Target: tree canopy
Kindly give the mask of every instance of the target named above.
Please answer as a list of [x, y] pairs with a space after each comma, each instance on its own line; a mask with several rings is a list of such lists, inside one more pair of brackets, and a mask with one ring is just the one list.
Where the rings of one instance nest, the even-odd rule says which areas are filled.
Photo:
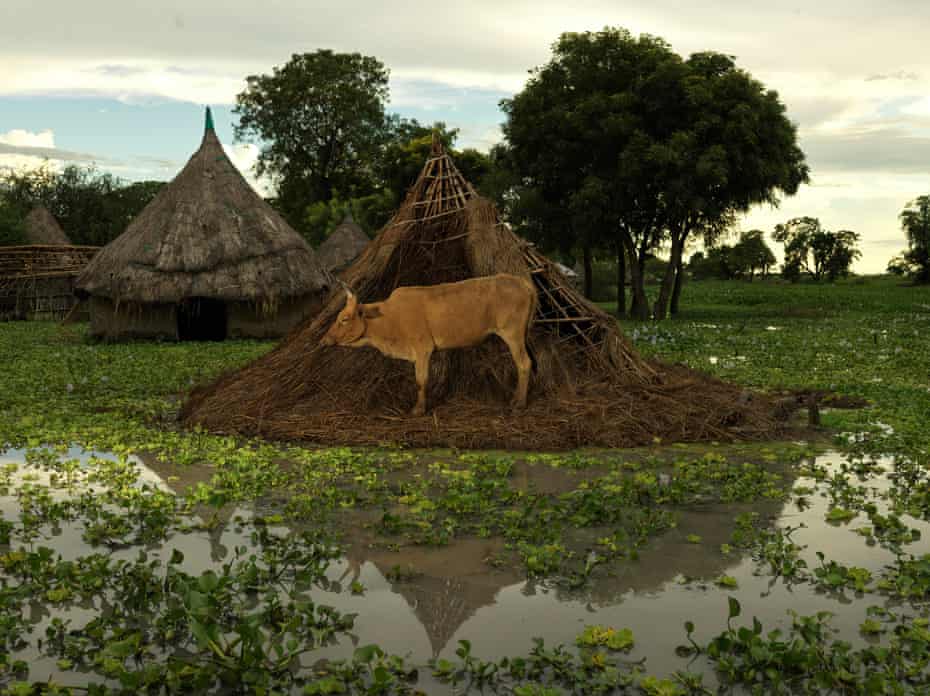
[[547, 242], [558, 241], [560, 247], [604, 248], [615, 250], [621, 270], [629, 256], [633, 294], [632, 314], [643, 319], [651, 313], [644, 287], [644, 263], [649, 254], [666, 241], [670, 247], [670, 264], [652, 313], [663, 318], [681, 272], [683, 251], [690, 236], [702, 235], [712, 242], [740, 212], [759, 202], [776, 202], [781, 194], [793, 194], [809, 175], [795, 130], [778, 95], [737, 67], [730, 56], [706, 52], [683, 59], [662, 39], [647, 35], [635, 37], [624, 29], [608, 28], [600, 32], [566, 33], [555, 43], [551, 60], [533, 72], [523, 91], [501, 103], [507, 118], [504, 129], [518, 194], [533, 203], [520, 208], [527, 233]]
[[319, 245], [351, 211], [356, 221], [369, 233], [381, 228], [400, 204], [407, 190], [414, 182], [422, 169], [424, 160], [430, 156], [433, 133], [436, 133], [464, 176], [480, 190], [493, 167], [490, 156], [473, 149], [455, 150], [454, 145], [458, 135], [458, 129], [448, 129], [442, 121], [426, 127], [415, 120], [403, 120], [392, 117], [394, 121], [387, 141], [379, 156], [372, 164], [374, 179], [367, 193], [346, 196], [341, 190], [334, 190], [329, 199], [312, 202], [305, 206], [302, 223], [298, 228], [313, 246]]
[[257, 138], [262, 145], [255, 170], [259, 175], [268, 174], [276, 181], [278, 188], [277, 205], [295, 226], [300, 225], [307, 203], [331, 200], [334, 190], [349, 195], [370, 194], [373, 164], [384, 145], [392, 126], [384, 111], [388, 95], [388, 71], [378, 59], [356, 53], [338, 53], [323, 49], [310, 53], [294, 54], [284, 66], [274, 67], [271, 74], [248, 76], [246, 89], [238, 95], [234, 112], [240, 117], [234, 133], [238, 139]]
[[923, 195], [910, 202], [900, 214], [899, 218], [908, 240], [908, 249], [904, 252], [889, 262], [889, 271], [908, 276], [916, 283], [930, 283], [930, 195]]

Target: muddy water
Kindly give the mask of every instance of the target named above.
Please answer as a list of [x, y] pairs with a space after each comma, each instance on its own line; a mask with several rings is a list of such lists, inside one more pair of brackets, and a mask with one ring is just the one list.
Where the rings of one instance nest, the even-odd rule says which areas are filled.
[[[724, 555], [720, 545], [729, 543], [738, 513], [754, 511], [781, 528], [804, 526], [792, 535], [795, 542], [807, 547], [802, 555], [811, 568], [818, 566], [817, 550], [836, 561], [877, 572], [894, 558], [890, 552], [868, 544], [852, 529], [869, 524], [864, 516], [836, 526], [823, 520], [830, 507], [824, 484], [800, 477], [792, 485], [814, 489], [803, 507], [796, 502], [749, 505], [708, 505], [679, 510], [677, 527], [651, 542], [636, 561], [616, 562], [612, 573], [580, 591], [571, 591], [526, 579], [515, 569], [492, 569], [485, 560], [504, 551], [499, 539], [465, 539], [440, 549], [416, 547], [392, 551], [371, 548], [365, 543], [349, 543], [347, 556], [330, 567], [327, 585], [317, 591], [316, 601], [358, 615], [353, 633], [358, 639], [313, 653], [313, 658], [348, 656], [356, 646], [375, 642], [386, 651], [406, 656], [417, 665], [434, 656], [452, 657], [460, 639], [471, 641], [476, 656], [487, 658], [524, 654], [533, 648], [533, 637], [543, 638], [548, 645], [571, 644], [587, 623], [632, 629], [636, 643], [629, 660], [645, 659], [648, 672], [661, 676], [688, 667], [688, 661], [675, 656], [675, 647], [685, 642], [684, 621], [694, 621], [698, 641], [705, 641], [725, 629], [728, 597], [736, 597], [743, 606], [742, 622], [756, 615], [767, 629], [790, 626], [789, 609], [805, 615], [828, 609], [836, 615], [832, 624], [854, 646], [865, 641], [857, 632], [868, 606], [885, 603], [879, 595], [855, 596], [852, 592], [824, 594], [807, 585], [788, 586], [758, 570], [756, 562], [736, 551]], [[165, 556], [174, 548], [184, 552], [187, 572], [200, 572], [228, 559], [235, 546], [250, 545], [247, 530], [235, 520], [269, 512], [261, 507], [234, 509], [227, 524], [210, 533], [174, 534], [149, 554]], [[540, 464], [516, 468], [514, 485], [555, 493], [579, 479]], [[136, 459], [146, 482], [165, 489], [185, 487], [210, 472], [176, 471], [149, 461], [155, 471]], [[59, 527], [41, 542], [69, 558], [90, 552], [76, 528]], [[883, 471], [855, 484], [867, 487], [880, 512], [886, 512], [880, 493], [888, 488], [891, 461], [880, 461]], [[915, 555], [930, 552], [930, 525], [904, 516], [901, 521], [921, 532], [921, 539], [905, 547]], [[53, 660], [30, 654], [33, 680], [57, 674]], [[10, 451], [0, 456], [0, 463], [19, 463], [19, 476], [34, 477], [23, 464], [23, 452]], [[34, 606], [35, 635], [42, 635], [51, 615], [45, 607]], [[68, 609], [67, 616], [78, 626], [93, 617], [94, 607]], [[834, 473], [843, 464], [843, 456], [829, 452], [816, 460]], [[719, 589], [712, 581], [725, 573], [738, 581], [737, 589]], [[8, 519], [18, 514], [14, 499], [1, 498], [0, 509]], [[392, 568], [412, 569], [417, 576], [399, 581]], [[114, 551], [115, 557], [134, 558], [138, 549]], [[349, 590], [354, 581], [366, 588], [360, 597]], [[87, 462], [90, 454], [68, 453]], [[700, 543], [690, 543], [688, 535], [699, 535]]]

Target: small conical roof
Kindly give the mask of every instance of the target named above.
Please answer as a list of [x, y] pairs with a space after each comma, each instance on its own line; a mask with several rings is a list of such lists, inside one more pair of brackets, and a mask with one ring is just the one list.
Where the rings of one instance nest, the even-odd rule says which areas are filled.
[[426, 222], [464, 209], [469, 200], [477, 197], [477, 192], [461, 173], [443, 146], [437, 132], [433, 131], [431, 153], [414, 185], [409, 189], [406, 197], [399, 209], [412, 208], [412, 217], [418, 221]]
[[317, 257], [321, 265], [332, 272], [336, 272], [346, 267], [357, 258], [370, 242], [370, 238], [354, 220], [350, 211], [343, 221], [321, 245], [317, 250]]
[[321, 267], [309, 245], [275, 210], [254, 191], [227, 156], [213, 128], [212, 114], [207, 108], [204, 137], [198, 150], [172, 182], [165, 186], [118, 238], [102, 249], [75, 282], [79, 292], [133, 303], [176, 302], [188, 297], [204, 297], [232, 301], [274, 302], [284, 298], [301, 296], [328, 288], [331, 279], [329, 273]]
[[72, 243], [48, 209], [41, 205], [37, 205], [25, 218], [26, 237], [29, 244], [38, 245], [71, 245]]

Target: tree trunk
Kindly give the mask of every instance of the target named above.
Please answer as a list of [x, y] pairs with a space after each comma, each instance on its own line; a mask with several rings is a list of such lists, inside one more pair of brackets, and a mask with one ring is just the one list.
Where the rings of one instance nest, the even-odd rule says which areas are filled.
[[633, 299], [630, 311], [630, 318], [640, 320], [648, 320], [650, 316], [647, 296], [645, 292], [644, 255], [638, 254], [636, 246], [630, 236], [624, 232], [622, 238], [630, 262], [629, 267]]
[[673, 317], [677, 315], [679, 311], [679, 303], [682, 286], [684, 281], [683, 266], [683, 261], [680, 255], [676, 271], [674, 286], [671, 299], [670, 312]]
[[654, 318], [657, 320], [665, 319], [667, 316], [669, 302], [672, 295], [679, 264], [681, 259], [683, 244], [683, 236], [672, 231], [670, 258], [660, 288], [659, 294], [654, 305], [653, 312]]
[[626, 280], [626, 255], [623, 243], [618, 241], [617, 248], [617, 303], [616, 316], [621, 317], [626, 317], [626, 294], [625, 290]]
[[590, 300], [593, 300], [593, 287], [592, 254], [590, 245], [586, 241], [583, 247], [584, 283], [584, 296]]

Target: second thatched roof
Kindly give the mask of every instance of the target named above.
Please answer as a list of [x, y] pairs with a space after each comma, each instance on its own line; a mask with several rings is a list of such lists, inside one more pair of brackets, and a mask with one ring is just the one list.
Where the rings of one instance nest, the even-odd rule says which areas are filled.
[[132, 221], [124, 233], [101, 250], [75, 282], [79, 294], [107, 297], [118, 302], [149, 303], [173, 303], [189, 297], [203, 297], [231, 301], [251, 301], [272, 305], [281, 300], [326, 290], [331, 284], [331, 275], [319, 264], [311, 247], [282, 217], [253, 190], [227, 156], [214, 130], [209, 108], [202, 145], [174, 180]]
[[27, 242], [31, 245], [71, 245], [72, 243], [60, 226], [58, 222], [46, 207], [39, 205], [34, 208], [26, 217], [24, 221], [25, 225]]
[[335, 273], [349, 266], [370, 243], [370, 239], [349, 213], [343, 221], [317, 249], [317, 256], [320, 263], [329, 270]]

